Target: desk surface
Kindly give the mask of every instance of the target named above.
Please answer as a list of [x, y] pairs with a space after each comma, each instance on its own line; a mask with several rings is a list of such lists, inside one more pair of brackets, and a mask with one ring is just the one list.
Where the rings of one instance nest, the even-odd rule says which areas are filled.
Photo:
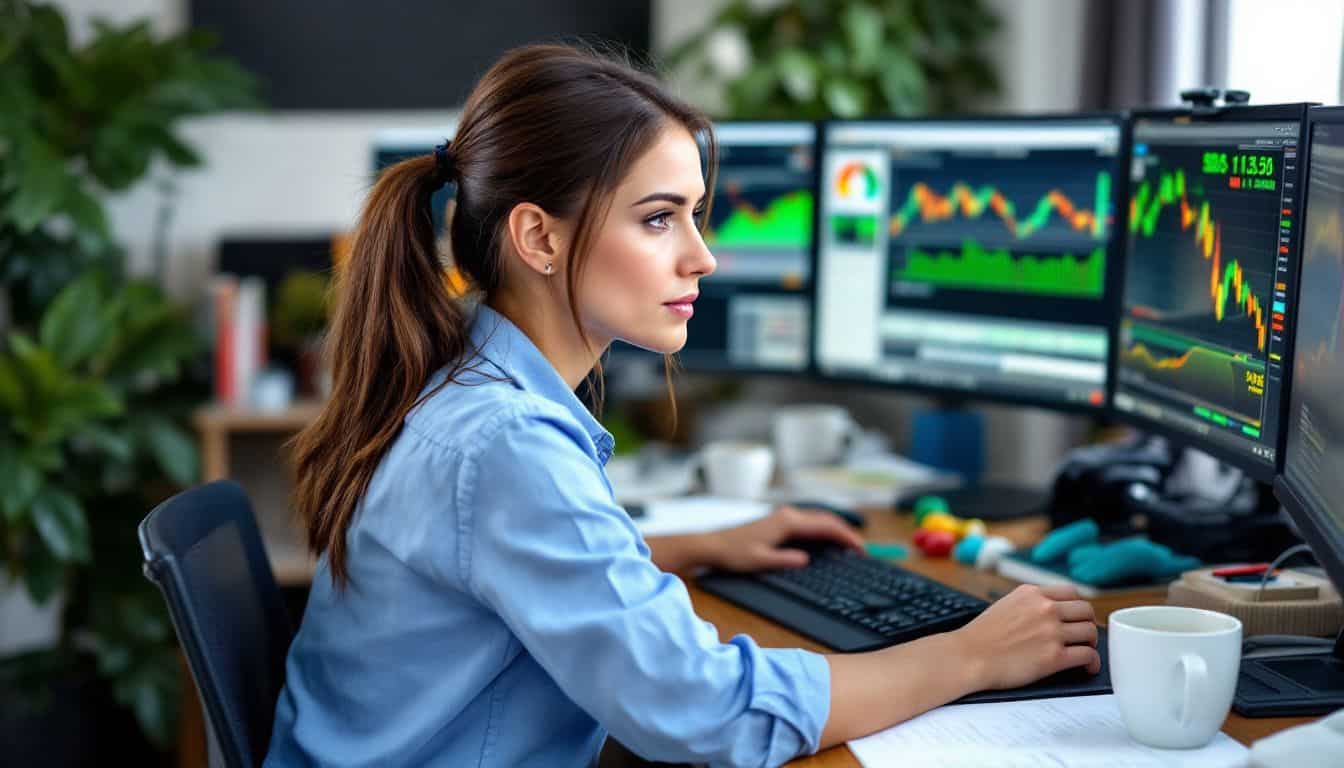
[[[768, 620], [700, 590], [692, 585], [689, 590], [697, 613], [715, 625], [724, 641], [738, 634], [748, 634], [764, 647], [799, 647], [819, 651], [827, 649]], [[901, 562], [904, 566], [975, 595], [992, 599], [1012, 589], [1016, 582], [960, 565], [948, 559], [923, 559], [913, 547], [911, 559]], [[1245, 745], [1287, 727], [1307, 722], [1313, 718], [1244, 718], [1232, 712], [1222, 730]], [[872, 511], [867, 514], [868, 524], [863, 534], [871, 541], [895, 541], [908, 544], [914, 529], [910, 514], [899, 515], [886, 511]], [[1111, 611], [1142, 604], [1160, 604], [1165, 602], [1165, 589], [1149, 592], [1131, 593], [1092, 600], [1099, 622], [1104, 624]], [[1044, 518], [1032, 518], [1020, 521], [991, 525], [991, 532], [1006, 536], [1021, 547], [1040, 539], [1048, 528]], [[858, 768], [860, 764], [847, 747], [841, 746], [790, 763], [801, 768]]]

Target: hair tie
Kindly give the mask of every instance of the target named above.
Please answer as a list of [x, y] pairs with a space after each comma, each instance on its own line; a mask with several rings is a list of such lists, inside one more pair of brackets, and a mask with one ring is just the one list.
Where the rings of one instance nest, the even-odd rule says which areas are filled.
[[444, 142], [436, 146], [433, 152], [436, 166], [435, 183], [437, 187], [441, 187], [454, 179], [456, 172], [456, 163], [449, 150], [449, 141], [445, 140]]

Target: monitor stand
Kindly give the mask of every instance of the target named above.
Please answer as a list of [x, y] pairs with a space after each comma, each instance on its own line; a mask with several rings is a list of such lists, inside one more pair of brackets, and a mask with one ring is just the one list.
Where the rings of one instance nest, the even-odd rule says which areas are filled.
[[[910, 455], [913, 460], [971, 478], [979, 478], [984, 466], [984, 421], [980, 414], [969, 411], [964, 400], [948, 393], [935, 399], [934, 407], [915, 415]], [[936, 495], [946, 499], [949, 513], [964, 519], [978, 518], [987, 521], [1004, 521], [1048, 513], [1049, 492], [1014, 484], [973, 481], [956, 489], [929, 493], [913, 492], [899, 498], [896, 505], [897, 510], [911, 510], [918, 499], [925, 495]]]
[[1247, 717], [1315, 716], [1325, 714], [1344, 707], [1344, 630], [1341, 631], [1332, 647], [1320, 651], [1242, 660], [1233, 707], [1237, 713]]
[[910, 494], [898, 500], [897, 509], [912, 510], [917, 499], [925, 495], [935, 495], [947, 500], [949, 512], [959, 518], [968, 519], [978, 518], [987, 522], [1005, 521], [1046, 514], [1049, 495], [1047, 491], [1009, 484], [984, 482], [946, 490]]

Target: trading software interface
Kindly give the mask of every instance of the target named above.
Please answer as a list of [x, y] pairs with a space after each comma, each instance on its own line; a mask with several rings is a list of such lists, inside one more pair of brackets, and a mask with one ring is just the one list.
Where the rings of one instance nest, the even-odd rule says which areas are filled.
[[1117, 118], [1012, 121], [838, 122], [827, 127], [821, 172], [822, 195], [817, 274], [817, 365], [823, 374], [1097, 409], [1105, 406], [1109, 332], [1115, 299], [1111, 248], [1116, 220], [1116, 182], [1121, 171], [1122, 131]]
[[1339, 500], [1344, 498], [1344, 410], [1339, 407], [1344, 388], [1344, 357], [1339, 355], [1339, 336], [1344, 310], [1344, 124], [1319, 123], [1314, 126], [1308, 181], [1293, 377], [1288, 438], [1285, 473], [1313, 509], [1326, 510], [1335, 523], [1335, 533], [1344, 532], [1344, 509]]
[[1276, 458], [1290, 298], [1295, 290], [1293, 236], [1297, 225], [1299, 121], [1201, 122], [1168, 118], [1138, 119], [1134, 125], [1127, 252], [1118, 347], [1115, 407], [1200, 440], [1272, 473]]

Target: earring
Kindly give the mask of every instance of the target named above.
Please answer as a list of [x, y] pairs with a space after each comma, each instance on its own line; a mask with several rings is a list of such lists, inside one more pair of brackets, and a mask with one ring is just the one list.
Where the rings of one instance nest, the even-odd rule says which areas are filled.
[[547, 275], [551, 274], [553, 270], [553, 263], [549, 262], [546, 265], [544, 270]]

